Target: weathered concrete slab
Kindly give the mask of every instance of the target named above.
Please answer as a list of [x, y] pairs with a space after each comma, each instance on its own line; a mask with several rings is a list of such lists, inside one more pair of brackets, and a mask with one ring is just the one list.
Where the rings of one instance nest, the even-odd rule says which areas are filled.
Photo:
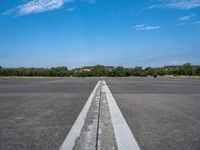
[[101, 97], [100, 118], [99, 123], [100, 121], [99, 131], [98, 148], [98, 150], [117, 150], [117, 145], [114, 132], [113, 125], [112, 125], [110, 112], [107, 100], [105, 91], [102, 89]]
[[95, 150], [97, 145], [97, 137], [98, 131], [97, 133], [98, 127], [98, 119], [100, 103], [101, 93], [101, 89], [102, 83], [100, 83], [95, 93], [95, 95], [93, 99], [90, 107], [86, 117], [85, 120], [85, 122], [81, 131], [80, 135], [76, 140], [73, 150]]

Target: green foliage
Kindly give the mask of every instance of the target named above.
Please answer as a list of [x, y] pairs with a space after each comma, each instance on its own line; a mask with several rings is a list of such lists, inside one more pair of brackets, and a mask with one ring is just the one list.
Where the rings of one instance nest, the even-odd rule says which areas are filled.
[[22, 67], [18, 68], [5, 68], [1, 69], [0, 75], [3, 76], [61, 76], [59, 77], [69, 76], [71, 75], [71, 71], [68, 70], [67, 67], [58, 67], [49, 69], [41, 68], [27, 68]]
[[126, 68], [120, 66], [113, 68], [105, 68], [107, 67], [101, 65], [97, 65], [92, 68], [89, 69], [91, 70], [78, 69], [80, 70], [70, 70], [66, 67], [65, 66], [48, 68], [26, 68], [22, 67], [18, 68], [2, 68], [0, 65], [0, 76], [42, 76], [63, 77], [71, 77], [69, 76], [78, 77], [93, 77], [91, 76], [100, 77], [104, 76], [117, 77], [123, 77], [136, 76], [141, 77], [150, 76], [154, 77], [168, 75], [196, 75], [200, 75], [200, 66], [194, 66], [189, 63], [186, 63], [185, 65], [179, 66], [164, 67], [158, 68], [151, 68], [151, 67], [144, 69], [142, 67]]
[[106, 76], [107, 72], [104, 66], [100, 65], [98, 65], [94, 66], [94, 67], [91, 71], [91, 75], [94, 76], [101, 77], [102, 76]]
[[183, 75], [194, 75], [195, 73], [194, 74], [194, 69], [190, 63], [188, 63], [184, 64], [184, 65], [180, 67], [180, 74]]
[[141, 76], [145, 76], [144, 71], [142, 67], [134, 67], [136, 68], [132, 68], [131, 71], [131, 76], [136, 76], [140, 77]]
[[148, 69], [148, 75], [156, 77], [157, 75], [157, 69], [153, 68], [149, 68], [151, 69]]
[[54, 76], [55, 77], [56, 76], [61, 77], [70, 76], [71, 74], [71, 72], [67, 69], [69, 68], [63, 66], [61, 67], [54, 67], [50, 68], [49, 73], [50, 76]]
[[117, 77], [121, 77], [125, 76], [125, 69], [123, 67], [119, 66], [113, 69], [114, 71], [114, 76]]
[[197, 67], [195, 73], [196, 71], [196, 75], [200, 75], [200, 66]]

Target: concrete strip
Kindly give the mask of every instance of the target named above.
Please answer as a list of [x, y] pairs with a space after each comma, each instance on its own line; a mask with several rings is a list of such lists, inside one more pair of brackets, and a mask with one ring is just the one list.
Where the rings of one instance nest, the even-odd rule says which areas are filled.
[[106, 98], [106, 94], [104, 90], [102, 88], [101, 95], [101, 101], [100, 116], [99, 123], [100, 121], [99, 130], [98, 147], [97, 149], [100, 150], [117, 150], [117, 145], [114, 133], [114, 130], [112, 125], [110, 113], [107, 100]]
[[118, 149], [121, 150], [140, 150], [140, 148], [128, 125], [123, 116], [117, 104], [105, 81], [103, 81], [103, 84], [102, 89], [105, 91], [108, 103], [109, 109], [110, 109], [111, 119], [113, 126], [116, 140]]
[[76, 139], [80, 136], [82, 127], [84, 126], [85, 120], [89, 109], [91, 105], [92, 101], [95, 96], [96, 91], [99, 86], [101, 82], [99, 80], [98, 82], [88, 99], [84, 107], [78, 117], [70, 131], [67, 136], [60, 148], [60, 150], [72, 150], [75, 144]]
[[97, 146], [98, 132], [99, 110], [100, 105], [101, 91], [101, 84], [100, 84], [97, 89], [95, 93], [95, 95], [93, 99], [90, 107], [88, 111], [87, 116], [85, 119], [85, 122], [81, 130], [80, 136], [76, 139], [75, 144], [73, 148], [73, 150], [95, 150]]

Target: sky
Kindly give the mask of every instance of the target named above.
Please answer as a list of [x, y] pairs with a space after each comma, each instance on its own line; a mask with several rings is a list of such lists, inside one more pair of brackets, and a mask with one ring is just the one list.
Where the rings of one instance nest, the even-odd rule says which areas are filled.
[[11, 0], [0, 0], [0, 66], [5, 67], [41, 67], [64, 66], [72, 68], [89, 65], [94, 65], [98, 64], [131, 67], [137, 66], [150, 67], [155, 67], [167, 65], [181, 65], [187, 62], [194, 64], [200, 64], [200, 0], [19, 0], [15, 1]]

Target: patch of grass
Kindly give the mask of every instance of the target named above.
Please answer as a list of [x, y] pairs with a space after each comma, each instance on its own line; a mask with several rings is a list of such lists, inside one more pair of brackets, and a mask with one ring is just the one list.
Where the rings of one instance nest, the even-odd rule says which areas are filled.
[[177, 76], [171, 75], [166, 75], [164, 76], [160, 76], [163, 78], [171, 78], [184, 79], [200, 79], [200, 76], [191, 76], [181, 75]]
[[50, 77], [36, 76], [0, 76], [0, 79], [17, 79], [21, 78], [22, 79], [27, 79], [25, 78], [30, 79], [38, 79], [51, 78], [70, 78], [68, 77]]

